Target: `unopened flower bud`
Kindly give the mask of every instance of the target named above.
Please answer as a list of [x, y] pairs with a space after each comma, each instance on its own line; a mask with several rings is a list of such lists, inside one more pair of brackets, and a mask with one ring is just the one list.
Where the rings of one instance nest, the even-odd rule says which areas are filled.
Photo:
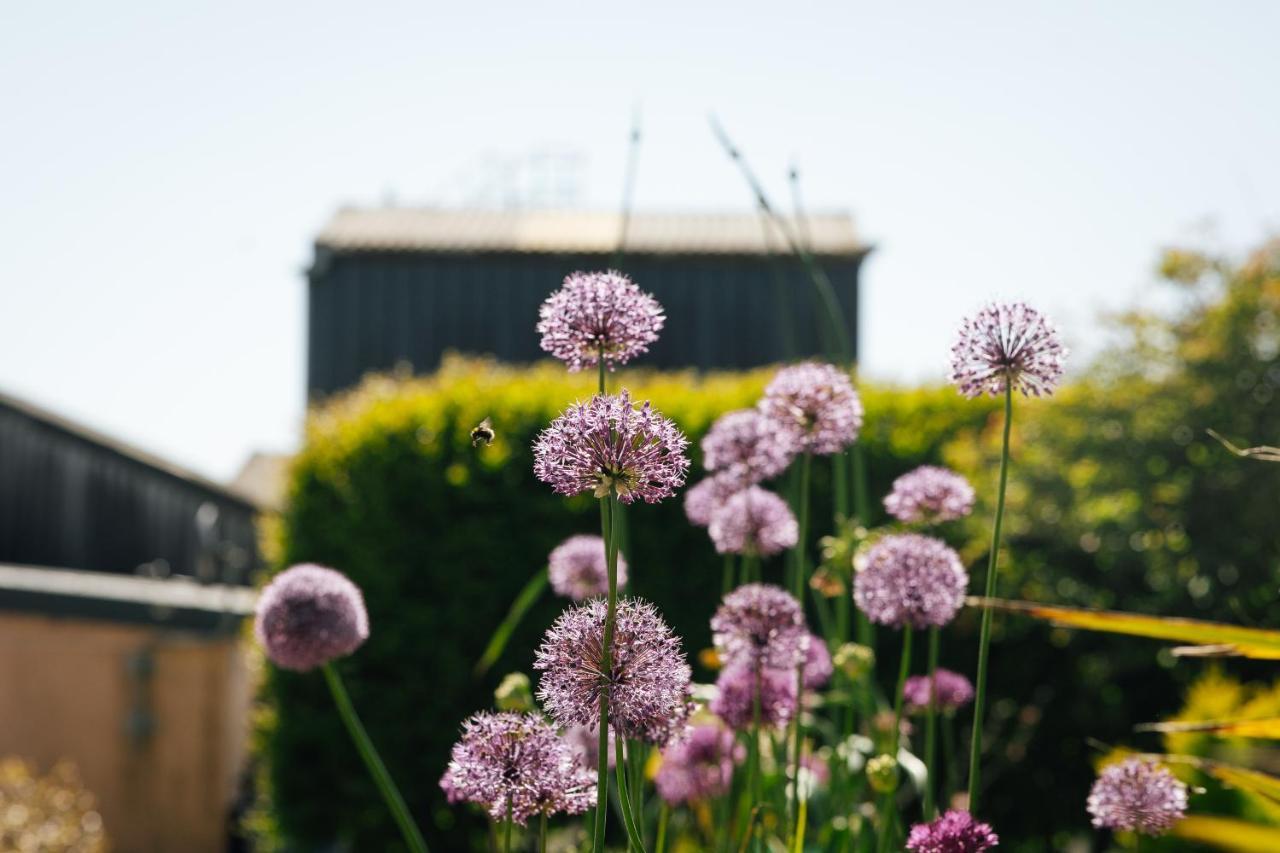
[[875, 665], [875, 655], [874, 650], [867, 646], [851, 643], [845, 643], [838, 648], [833, 656], [833, 662], [836, 668], [851, 680], [856, 681], [867, 675]]
[[869, 784], [877, 793], [886, 794], [891, 793], [896, 790], [898, 783], [898, 762], [894, 757], [887, 754], [881, 754], [869, 760], [866, 766], [866, 772]]
[[496, 707], [502, 711], [527, 712], [534, 710], [534, 704], [529, 677], [523, 673], [514, 672], [505, 676], [495, 691], [494, 695]]

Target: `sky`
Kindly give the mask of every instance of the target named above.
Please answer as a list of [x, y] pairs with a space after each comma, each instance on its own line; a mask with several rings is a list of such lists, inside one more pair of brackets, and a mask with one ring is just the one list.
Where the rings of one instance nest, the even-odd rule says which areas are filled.
[[1239, 252], [1280, 228], [1279, 4], [1272, 2], [928, 2], [571, 4], [541, 3], [13, 3], [0, 8], [0, 387], [215, 478], [230, 478], [251, 451], [295, 448], [304, 414], [305, 281], [314, 234], [341, 204], [461, 204], [503, 201], [502, 174], [542, 152], [572, 163], [573, 202], [611, 210], [619, 205], [629, 124], [638, 108], [644, 132], [634, 204], [648, 210], [748, 210], [752, 198], [709, 132], [708, 116], [715, 112], [781, 205], [789, 203], [787, 169], [797, 164], [808, 209], [849, 210], [874, 250], [863, 272], [862, 366], [873, 379], [908, 382], [939, 380], [958, 318], [992, 298], [1025, 298], [1051, 314], [1083, 363], [1105, 337], [1102, 312], [1160, 299], [1152, 270], [1161, 246], [1190, 243]]

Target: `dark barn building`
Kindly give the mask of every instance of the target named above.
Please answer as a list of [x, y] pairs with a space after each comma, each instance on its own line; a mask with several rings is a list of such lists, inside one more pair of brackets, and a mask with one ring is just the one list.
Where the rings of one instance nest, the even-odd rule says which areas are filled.
[[[505, 361], [526, 362], [543, 357], [535, 327], [539, 305], [570, 271], [620, 268], [664, 305], [667, 325], [643, 363], [655, 367], [744, 368], [822, 352], [814, 287], [775, 229], [756, 214], [635, 214], [630, 218], [621, 252], [622, 217], [618, 214], [545, 211], [456, 211], [433, 209], [381, 208], [341, 210], [318, 236], [309, 277], [308, 393], [315, 398], [349, 387], [367, 373], [407, 365], [420, 372], [434, 368], [445, 351], [493, 355]], [[834, 284], [856, 352], [859, 268], [869, 249], [858, 239], [848, 214], [810, 216], [797, 229]]]

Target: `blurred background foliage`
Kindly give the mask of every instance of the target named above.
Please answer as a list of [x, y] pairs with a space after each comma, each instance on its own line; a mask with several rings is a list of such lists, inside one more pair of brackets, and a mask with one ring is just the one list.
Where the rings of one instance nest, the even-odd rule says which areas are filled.
[[[442, 849], [461, 849], [485, 829], [464, 811], [446, 808], [437, 784], [462, 717], [492, 704], [492, 691], [505, 672], [529, 669], [533, 647], [565, 602], [545, 596], [524, 619], [497, 665], [481, 679], [472, 667], [515, 596], [561, 538], [597, 529], [599, 513], [591, 500], [558, 498], [532, 476], [531, 440], [565, 405], [594, 391], [593, 376], [566, 374], [558, 364], [518, 367], [453, 357], [430, 377], [376, 376], [311, 412], [304, 447], [294, 462], [286, 509], [267, 526], [268, 551], [276, 567], [310, 560], [345, 570], [365, 591], [373, 627], [369, 644], [341, 665], [358, 707], [428, 835]], [[1276, 625], [1279, 546], [1280, 467], [1234, 457], [1204, 433], [1210, 427], [1245, 447], [1280, 439], [1280, 244], [1269, 244], [1240, 264], [1199, 252], [1172, 250], [1160, 262], [1174, 308], [1117, 317], [1117, 344], [1049, 401], [1017, 401], [1007, 545], [998, 592], [1004, 597]], [[1174, 714], [1189, 683], [1207, 670], [1204, 661], [1177, 661], [1152, 642], [1055, 630], [1004, 614], [997, 618], [985, 810], [1010, 850], [1058, 850], [1088, 831], [1084, 802], [1101, 744], [1159, 750], [1159, 735], [1134, 735], [1133, 725]], [[400, 849], [378, 799], [341, 730], [321, 679], [268, 669], [257, 723], [261, 796], [257, 828], [284, 844], [311, 846], [336, 840], [350, 849]], [[991, 401], [965, 401], [949, 387], [895, 388], [862, 385], [867, 418], [862, 440], [875, 507], [894, 477], [923, 462], [946, 462], [971, 477], [981, 504], [958, 538], [969, 566], [979, 565], [987, 545], [1000, 421]], [[686, 524], [679, 499], [627, 511], [634, 593], [656, 601], [685, 643], [699, 679], [695, 653], [709, 644], [707, 621], [718, 597], [721, 567], [704, 532]], [[694, 441], [694, 482], [700, 469], [696, 442], [718, 414], [755, 403], [771, 371], [730, 374], [658, 373], [639, 370], [610, 379], [674, 419]], [[971, 672], [977, 619], [965, 611], [943, 650], [943, 666]], [[815, 519], [832, 519], [828, 468], [817, 467]], [[472, 447], [469, 431], [489, 416], [498, 436], [490, 447]], [[1232, 662], [1232, 673], [1256, 679], [1267, 669]]]
[[75, 766], [67, 762], [58, 763], [44, 775], [26, 761], [16, 758], [0, 759], [0, 850], [16, 853], [107, 853], [108, 843], [94, 795], [85, 789]]

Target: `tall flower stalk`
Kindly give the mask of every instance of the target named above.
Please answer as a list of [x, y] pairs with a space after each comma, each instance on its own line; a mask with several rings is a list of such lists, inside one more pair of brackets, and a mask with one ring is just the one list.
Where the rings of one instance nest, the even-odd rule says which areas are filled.
[[937, 668], [940, 642], [940, 630], [936, 626], [929, 629], [928, 644], [927, 676], [929, 689], [925, 731], [925, 761], [927, 772], [922, 806], [924, 821], [932, 821], [935, 816], [935, 807], [934, 800], [937, 783], [937, 767], [936, 754], [938, 703]]
[[[909, 673], [912, 649], [913, 630], [909, 624], [903, 627], [901, 659], [895, 695], [893, 728], [890, 733], [889, 749], [887, 753], [896, 764], [898, 758], [906, 681]], [[888, 852], [894, 832], [894, 826], [891, 818], [896, 786], [883, 795], [879, 847], [880, 853]]]

